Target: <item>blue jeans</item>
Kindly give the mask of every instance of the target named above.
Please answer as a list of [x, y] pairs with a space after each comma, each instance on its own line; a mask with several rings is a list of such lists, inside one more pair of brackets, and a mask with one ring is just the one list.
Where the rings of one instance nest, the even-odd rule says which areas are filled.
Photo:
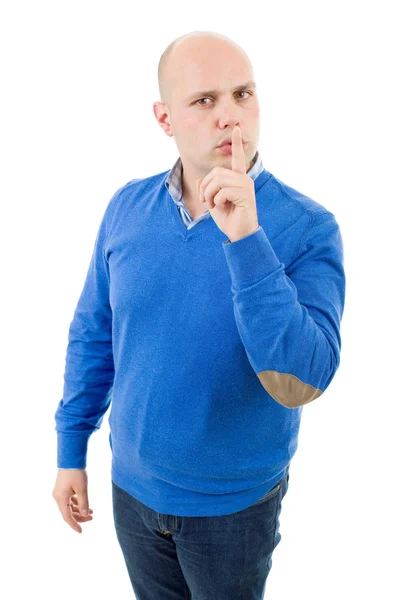
[[119, 487], [112, 481], [113, 514], [117, 537], [126, 565], [131, 583], [137, 600], [263, 600], [266, 581], [272, 565], [272, 553], [280, 541], [279, 520], [282, 500], [288, 489], [289, 465], [282, 478], [265, 496], [249, 507], [234, 513], [220, 516], [182, 517], [159, 513], [148, 507]]

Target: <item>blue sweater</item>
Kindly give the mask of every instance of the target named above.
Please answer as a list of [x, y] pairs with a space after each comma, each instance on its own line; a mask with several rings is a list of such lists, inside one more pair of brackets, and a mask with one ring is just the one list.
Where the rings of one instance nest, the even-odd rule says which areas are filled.
[[142, 179], [135, 179], [120, 187], [109, 201], [99, 227], [84, 285], [69, 328], [63, 396], [55, 412], [58, 468], [85, 468], [89, 436], [100, 427], [109, 405], [110, 445], [112, 453], [111, 477], [115, 483], [155, 511], [180, 516], [216, 516], [235, 512], [250, 506], [276, 485], [296, 452], [303, 405], [317, 399], [329, 386], [339, 365], [341, 344], [340, 327], [345, 298], [345, 279], [342, 237], [335, 216], [320, 204], [280, 181], [263, 167], [258, 151], [247, 175], [254, 180], [259, 228], [253, 234], [231, 243], [214, 222], [208, 210], [193, 222], [181, 198], [181, 164], [180, 157], [171, 170]]

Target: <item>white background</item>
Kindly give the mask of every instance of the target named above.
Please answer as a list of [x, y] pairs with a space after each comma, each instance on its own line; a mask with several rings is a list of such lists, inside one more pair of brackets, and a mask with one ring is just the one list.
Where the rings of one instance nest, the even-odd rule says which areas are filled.
[[341, 367], [324, 395], [304, 408], [297, 452], [292, 462], [288, 494], [283, 501], [280, 521], [281, 541], [275, 551], [265, 594], [268, 600], [307, 599], [398, 598], [399, 522], [398, 470], [399, 444], [399, 257], [399, 95], [398, 30], [394, 2], [244, 2], [219, 5], [215, 2], [149, 2], [53, 1], [3, 2], [0, 15], [1, 73], [1, 219], [2, 311], [1, 544], [4, 551], [0, 593], [6, 600], [40, 597], [56, 599], [115, 598], [126, 600], [134, 597], [113, 526], [110, 477], [111, 461], [107, 412], [101, 430], [90, 438], [88, 455], [89, 501], [95, 515], [79, 535], [64, 522], [51, 495], [57, 472], [54, 414], [62, 392], [68, 329], [85, 277], [100, 220], [114, 191], [131, 179], [146, 177], [170, 169], [178, 156], [174, 138], [166, 137], [154, 117], [152, 103], [158, 100], [157, 69], [160, 54], [173, 39], [192, 30], [209, 30], [225, 34], [240, 44], [252, 60], [261, 107], [260, 151], [265, 168], [289, 185], [310, 196], [335, 214], [344, 240], [347, 292], [342, 328]]

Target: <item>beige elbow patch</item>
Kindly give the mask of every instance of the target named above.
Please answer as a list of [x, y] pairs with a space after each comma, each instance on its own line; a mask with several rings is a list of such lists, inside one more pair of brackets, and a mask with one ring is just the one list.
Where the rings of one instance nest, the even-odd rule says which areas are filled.
[[257, 374], [265, 390], [279, 403], [288, 408], [295, 408], [308, 403], [322, 395], [323, 392], [319, 389], [304, 383], [294, 375], [285, 373], [281, 373], [273, 370], [266, 370]]

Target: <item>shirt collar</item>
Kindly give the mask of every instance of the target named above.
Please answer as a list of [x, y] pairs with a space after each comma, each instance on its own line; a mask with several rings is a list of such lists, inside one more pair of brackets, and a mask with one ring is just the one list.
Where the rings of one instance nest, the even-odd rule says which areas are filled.
[[[182, 196], [182, 162], [179, 156], [171, 169], [165, 181], [165, 185], [175, 203], [179, 206], [185, 206]], [[257, 151], [253, 158], [254, 163], [250, 170], [246, 173], [251, 179], [255, 180], [264, 169], [260, 155], [257, 149]]]

